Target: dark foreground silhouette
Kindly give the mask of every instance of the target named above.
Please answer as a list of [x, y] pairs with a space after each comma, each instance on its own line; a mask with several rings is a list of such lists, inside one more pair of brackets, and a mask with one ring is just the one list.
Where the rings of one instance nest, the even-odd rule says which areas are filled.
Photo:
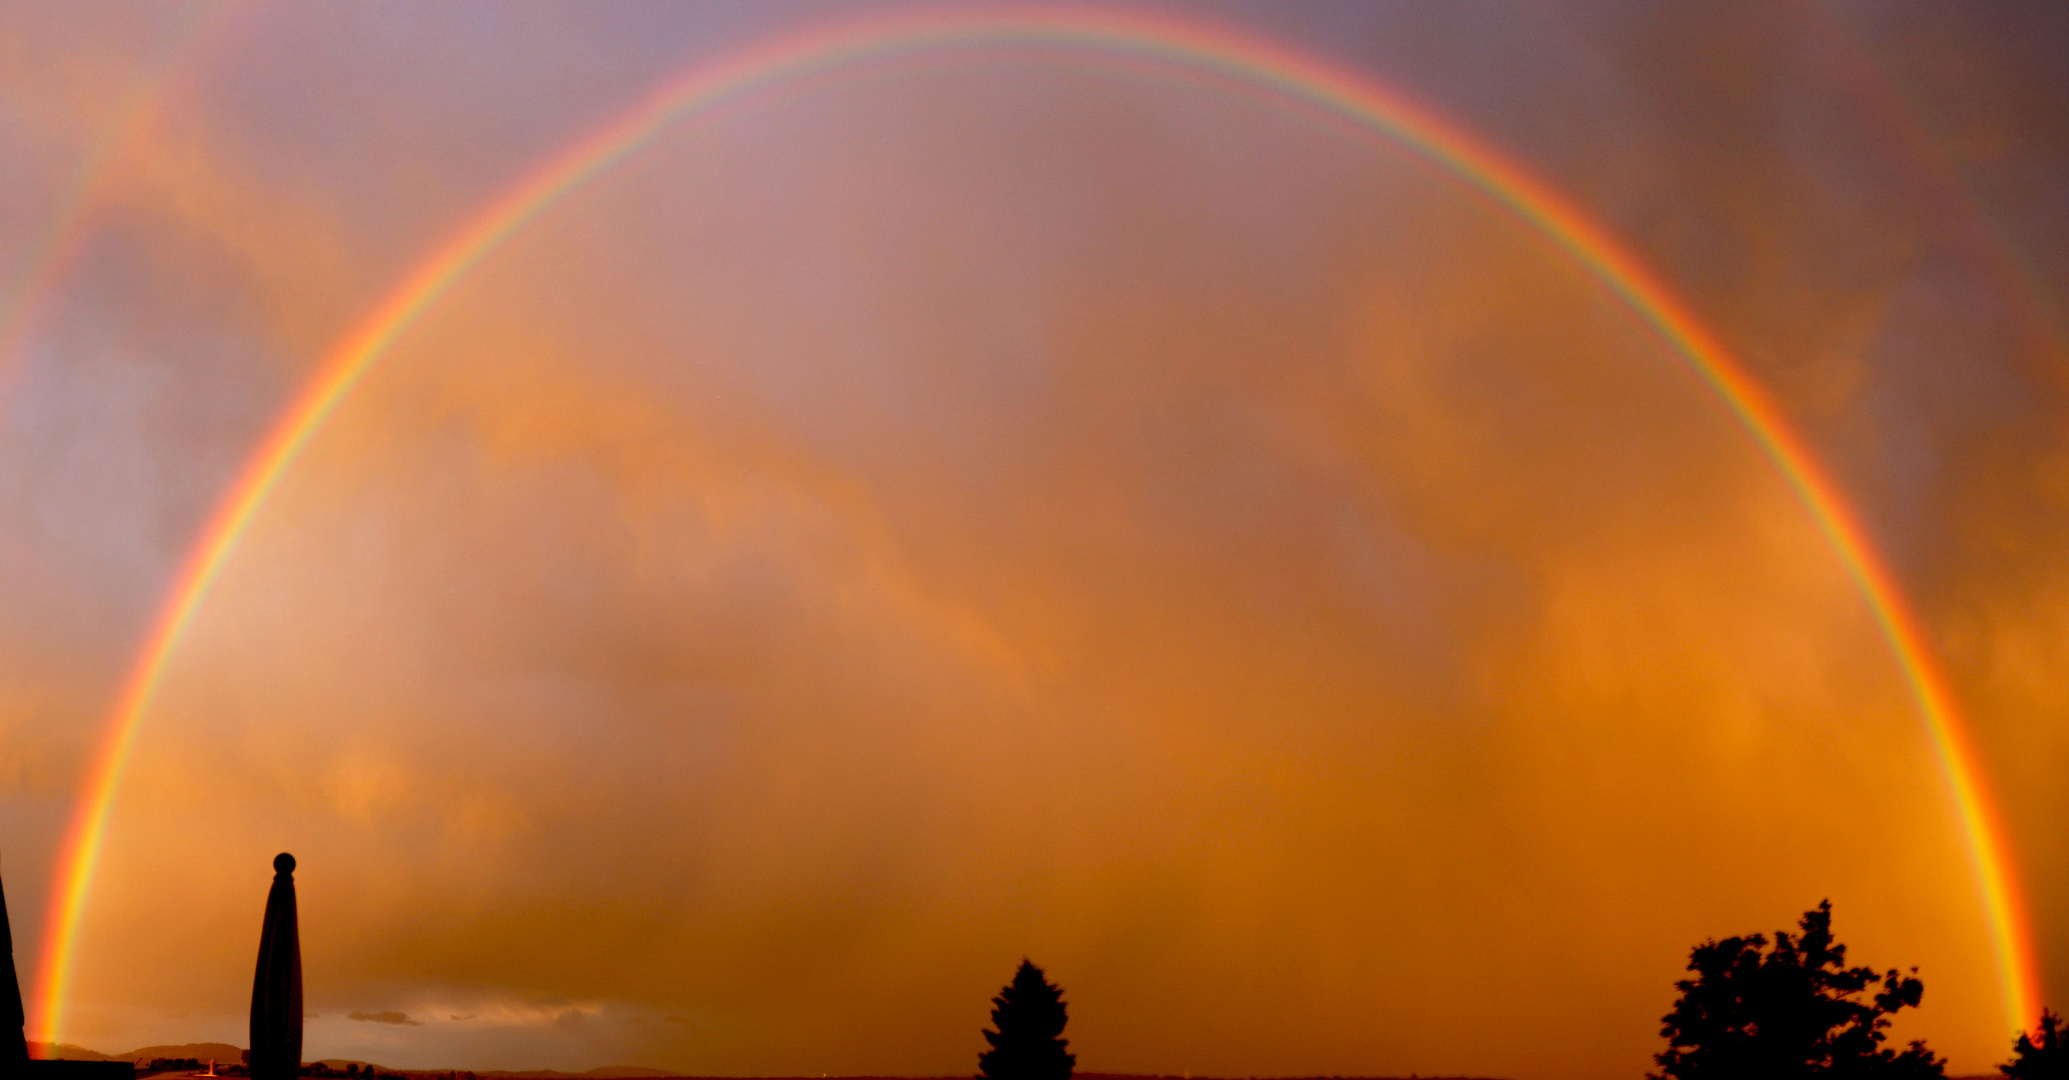
[[297, 913], [293, 876], [296, 863], [291, 854], [283, 852], [273, 859], [275, 873], [266, 904], [251, 1001], [249, 1072], [253, 1080], [294, 1080], [300, 1072], [304, 1016]]
[[1076, 1062], [1061, 1034], [1067, 1023], [1067, 1010], [1060, 988], [1048, 982], [1041, 968], [1024, 958], [1011, 983], [1004, 987], [995, 999], [991, 1018], [995, 1029], [981, 1032], [992, 1049], [979, 1055], [979, 1074], [989, 1080], [1070, 1080]]
[[1918, 977], [1846, 965], [1846, 948], [1832, 934], [1829, 900], [1801, 917], [1799, 934], [1777, 931], [1772, 944], [1761, 934], [1702, 943], [1693, 950], [1688, 968], [1696, 977], [1676, 983], [1682, 994], [1662, 1025], [1670, 1046], [1655, 1057], [1663, 1078], [1686, 1080], [1763, 1077], [1778, 1080], [1818, 1077], [1906, 1080], [1944, 1077], [1944, 1062], [1919, 1040], [1901, 1052], [1884, 1047], [1890, 1015], [1920, 1003], [1924, 985]]
[[2031, 1035], [2022, 1032], [2015, 1043], [2013, 1060], [1999, 1068], [2008, 1080], [2069, 1080], [2069, 1024], [2065, 1024], [2064, 1018], [2044, 1009], [2038, 1030]]
[[0, 943], [4, 943], [8, 956], [6, 985], [0, 991], [0, 1013], [10, 1019], [5, 1024], [6, 1035], [0, 1035], [0, 1080], [133, 1080], [134, 1070], [129, 1062], [42, 1060], [31, 1060], [25, 1035], [25, 1012], [13, 959], [11, 928], [5, 905], [4, 889], [0, 889]]
[[[1654, 1057], [1660, 1071], [1651, 1080], [1919, 1080], [1944, 1078], [1944, 1061], [1918, 1039], [1901, 1051], [1885, 1046], [1890, 1015], [1919, 1004], [1925, 987], [1915, 973], [1847, 966], [1846, 948], [1832, 933], [1830, 903], [1803, 915], [1797, 930], [1705, 941], [1693, 949], [1674, 1009], [1662, 1021], [1668, 1048]], [[254, 978], [251, 1017], [252, 1051], [217, 1043], [149, 1047], [115, 1057], [68, 1046], [29, 1045], [23, 1038], [24, 1012], [15, 973], [4, 895], [0, 890], [0, 940], [9, 952], [8, 978], [0, 993], [0, 1013], [12, 1012], [13, 1022], [0, 1037], [0, 1080], [133, 1080], [134, 1076], [247, 1075], [254, 1080], [638, 1080], [685, 1080], [685, 1074], [644, 1066], [614, 1066], [585, 1072], [393, 1069], [358, 1061], [301, 1062], [303, 1004], [293, 856], [276, 856]], [[990, 1049], [978, 1055], [980, 1080], [1214, 1080], [1208, 1076], [1078, 1073], [1062, 1033], [1069, 1019], [1061, 988], [1025, 958], [1012, 979], [993, 1000], [992, 1027], [981, 1031]], [[1991, 1080], [2069, 1080], [2069, 1023], [2045, 1010], [2037, 1030], [2017, 1035], [2011, 1058]], [[849, 1076], [838, 1080], [960, 1080]], [[1360, 1080], [1343, 1077], [1282, 1078], [1282, 1080]]]
[[[1662, 1021], [1669, 1048], [1654, 1057], [1661, 1070], [1652, 1080], [1805, 1080], [1919, 1080], [1944, 1077], [1945, 1062], [1920, 1039], [1899, 1050], [1884, 1046], [1891, 1015], [1920, 1003], [1925, 986], [1915, 973], [1846, 966], [1846, 947], [1832, 934], [1830, 902], [1803, 914], [1796, 934], [1778, 930], [1772, 943], [1762, 934], [1702, 942], [1693, 949], [1687, 969], [1695, 975], [1676, 984], [1682, 995]], [[2044, 1010], [2038, 1031], [2016, 1036], [2012, 1060], [1998, 1067], [2004, 1080], [2069, 1080], [2069, 1027], [2054, 1013]]]

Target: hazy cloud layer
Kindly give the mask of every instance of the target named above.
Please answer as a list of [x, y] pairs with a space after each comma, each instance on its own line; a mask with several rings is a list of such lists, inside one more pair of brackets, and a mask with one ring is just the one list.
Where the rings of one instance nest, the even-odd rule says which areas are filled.
[[[1859, 960], [1922, 967], [1927, 1005], [1902, 1027], [1982, 1071], [2008, 1046], [1982, 912], [1940, 768], [1886, 645], [1817, 527], [1725, 407], [1601, 283], [1502, 210], [1399, 150], [1250, 98], [1097, 64], [987, 55], [823, 79], [682, 126], [512, 239], [402, 338], [267, 504], [182, 647], [128, 773], [88, 913], [66, 1040], [102, 1049], [240, 1036], [270, 856], [297, 854], [311, 1056], [479, 1070], [650, 1062], [706, 1074], [967, 1072], [990, 995], [1027, 954], [1066, 986], [1081, 1065], [1104, 1072], [1585, 1076], [1642, 1071], [1689, 945], [1706, 936], [1776, 928], [1827, 895]], [[1943, 654], [2003, 802], [2055, 1002], [2069, 967], [2069, 849], [2062, 846], [2069, 473], [2062, 338], [2063, 25], [2044, 9], [1761, 11], [1274, 6], [1219, 15], [1385, 75], [1527, 160], [1643, 251], [1769, 385], [1855, 501]], [[99, 153], [107, 160], [74, 261], [0, 373], [0, 786], [19, 971], [38, 956], [54, 845], [130, 656], [209, 508], [320, 355], [478, 201], [670, 72], [819, 8], [227, 8], [195, 19], [121, 7], [0, 20], [0, 281], [37, 281], [32, 253]], [[139, 71], [163, 85], [139, 115], [116, 83]]]

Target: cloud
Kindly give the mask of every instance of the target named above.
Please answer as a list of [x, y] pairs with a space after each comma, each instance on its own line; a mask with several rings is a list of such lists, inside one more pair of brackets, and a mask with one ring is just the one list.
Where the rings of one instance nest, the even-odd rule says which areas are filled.
[[406, 1026], [423, 1026], [421, 1021], [411, 1019], [407, 1014], [393, 1010], [376, 1012], [353, 1011], [348, 1014], [348, 1019], [353, 1021]]
[[[1066, 985], [1087, 1067], [1148, 1072], [1597, 1074], [1642, 1069], [1688, 945], [1711, 935], [1775, 929], [1827, 894], [1864, 962], [1923, 966], [1933, 991], [1917, 1032], [1979, 1069], [2004, 1050], [1988, 948], [1933, 753], [1860, 595], [1788, 487], [1714, 397], [1599, 283], [1501, 210], [1394, 149], [1190, 83], [1036, 61], [997, 69], [947, 65], [757, 100], [676, 132], [517, 233], [409, 329], [293, 466], [198, 613], [137, 744], [88, 911], [67, 1038], [107, 1048], [235, 1035], [272, 853], [296, 852], [315, 1054], [432, 1068], [576, 1068], [647, 1059], [697, 1073], [940, 1073], [967, 1067], [990, 996], [1026, 954]], [[9, 398], [0, 450], [0, 780], [23, 806], [68, 793], [129, 656], [206, 511], [311, 364], [480, 194], [553, 145], [590, 110], [605, 116], [623, 87], [533, 81], [706, 32], [691, 22], [484, 32], [375, 10], [267, 13], [194, 97], [139, 139], [113, 210]], [[1705, 65], [1680, 33], [1768, 56], [1766, 15], [1593, 16], [1518, 29], [1370, 11], [1334, 43], [1398, 67], [1626, 232], [1756, 365], [1862, 507], [1949, 659], [2022, 831], [2059, 818], [2063, 428], [2024, 345], [1985, 334], [1997, 301], [1965, 278], [1938, 223], [1860, 126], [1815, 55]], [[28, 112], [55, 146], [85, 145], [112, 46], [95, 41], [77, 63], [1, 69], [0, 95], [86, 94]], [[1538, 1002], [1499, 1045], [1477, 1037], [1489, 988]], [[2022, 847], [2044, 898], [2069, 878], [2045, 838]]]

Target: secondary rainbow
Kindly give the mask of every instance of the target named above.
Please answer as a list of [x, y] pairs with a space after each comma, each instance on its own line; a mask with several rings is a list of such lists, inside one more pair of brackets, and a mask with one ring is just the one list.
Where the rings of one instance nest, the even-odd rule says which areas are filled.
[[119, 165], [133, 152], [169, 93], [182, 78], [193, 75], [209, 58], [236, 3], [226, 1], [188, 13], [163, 52], [167, 58], [136, 79], [122, 97], [114, 119], [92, 145], [57, 213], [49, 215], [49, 224], [30, 249], [31, 254], [0, 301], [0, 390], [4, 390], [19, 363], [19, 356], [41, 318], [81, 259], [105, 212], [108, 191], [119, 175]]
[[2069, 360], [2069, 341], [2049, 295], [2046, 275], [2022, 251], [2022, 245], [1989, 210], [1990, 201], [1976, 186], [1926, 118], [1929, 111], [1904, 89], [1905, 81], [1866, 39], [1837, 12], [1823, 7], [1806, 7], [1801, 14], [1806, 25], [1820, 31], [1841, 77], [1908, 160], [1923, 187], [1953, 221], [1953, 234], [1967, 241], [1965, 245], [1998, 293], [2008, 301], [2031, 345], [2045, 351], [2050, 362], [2060, 368]]
[[1997, 820], [1951, 693], [1908, 606], [1837, 489], [1767, 395], [1655, 274], [1565, 198], [1458, 127], [1373, 80], [1270, 42], [1190, 20], [1095, 11], [995, 11], [950, 9], [850, 22], [773, 39], [667, 80], [626, 112], [547, 161], [478, 211], [420, 264], [330, 353], [249, 459], [194, 547], [128, 675], [63, 847], [37, 978], [38, 1034], [55, 1042], [61, 1031], [77, 932], [125, 765], [172, 654], [247, 526], [312, 438], [399, 335], [498, 245], [561, 199], [631, 156], [674, 122], [811, 75], [859, 65], [981, 49], [1069, 54], [1210, 80], [1382, 136], [1510, 211], [1584, 266], [1661, 336], [1721, 398], [1792, 487], [1854, 580], [1897, 660], [1932, 739], [1962, 826], [1993, 947], [2007, 1024], [2022, 1029], [2032, 1020], [2037, 997], [2024, 911]]

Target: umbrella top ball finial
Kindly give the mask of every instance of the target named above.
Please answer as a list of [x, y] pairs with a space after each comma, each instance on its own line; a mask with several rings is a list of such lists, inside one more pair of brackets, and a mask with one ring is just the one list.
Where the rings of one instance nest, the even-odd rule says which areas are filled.
[[291, 854], [283, 852], [274, 857], [273, 866], [277, 873], [284, 875], [291, 875], [296, 866], [296, 861]]

